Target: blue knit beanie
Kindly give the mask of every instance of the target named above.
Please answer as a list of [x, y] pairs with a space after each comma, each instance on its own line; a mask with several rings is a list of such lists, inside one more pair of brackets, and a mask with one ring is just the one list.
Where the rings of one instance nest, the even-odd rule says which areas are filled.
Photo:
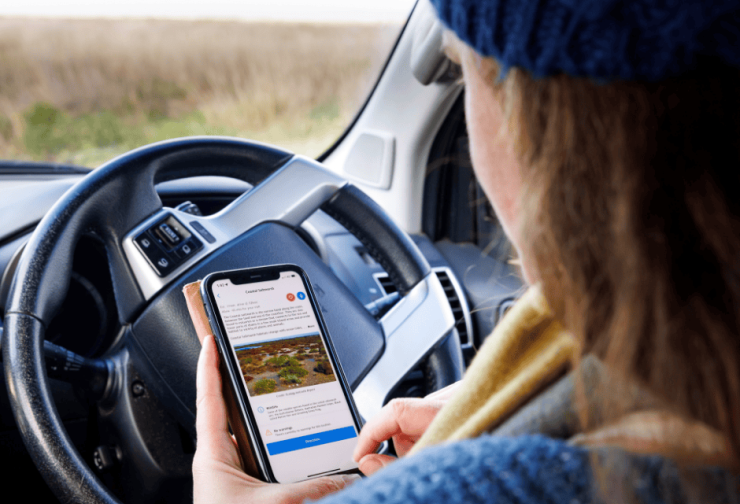
[[539, 77], [562, 73], [574, 76], [588, 76], [600, 81], [625, 80], [643, 80], [654, 81], [683, 74], [695, 69], [698, 59], [710, 57], [731, 66], [740, 67], [740, 1], [736, 0], [431, 0], [443, 22], [462, 40], [483, 56], [491, 56], [501, 64], [504, 74], [510, 67], [520, 67]]

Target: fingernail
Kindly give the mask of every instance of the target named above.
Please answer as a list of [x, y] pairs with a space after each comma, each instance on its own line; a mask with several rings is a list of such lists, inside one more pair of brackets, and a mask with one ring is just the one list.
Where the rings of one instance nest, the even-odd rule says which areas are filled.
[[360, 479], [362, 478], [359, 475], [355, 474], [347, 474], [345, 475], [341, 475], [345, 486], [348, 486], [354, 483]]
[[363, 473], [367, 474], [371, 474], [377, 471], [383, 467], [382, 463], [374, 458], [367, 458], [369, 459], [361, 463]]

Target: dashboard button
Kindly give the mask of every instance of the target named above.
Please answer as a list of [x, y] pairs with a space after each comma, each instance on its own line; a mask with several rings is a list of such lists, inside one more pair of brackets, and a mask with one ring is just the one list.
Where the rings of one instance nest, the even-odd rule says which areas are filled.
[[154, 239], [150, 236], [148, 232], [144, 232], [137, 237], [135, 241], [141, 250], [146, 254], [151, 249], [156, 247]]
[[204, 226], [197, 221], [191, 221], [190, 224], [208, 243], [215, 243], [216, 239]]
[[203, 246], [202, 242], [199, 240], [194, 236], [192, 236], [189, 241], [189, 243], [196, 251], [201, 249]]
[[135, 238], [135, 242], [150, 264], [159, 276], [166, 276], [176, 268], [182, 261], [176, 255], [166, 253], [158, 244], [159, 240], [157, 240], [147, 231]]
[[203, 247], [202, 242], [193, 237], [182, 244], [175, 252], [180, 259], [185, 260], [193, 255]]
[[177, 220], [173, 217], [169, 216], [138, 235], [134, 240], [138, 248], [145, 256], [158, 275], [163, 277], [168, 275], [203, 247], [203, 243]]
[[159, 236], [168, 247], [173, 248], [179, 244], [182, 240], [180, 235], [166, 222], [163, 222], [158, 225], [155, 230], [156, 235]]
[[163, 277], [166, 276], [174, 270], [178, 266], [181, 261], [176, 257], [171, 254], [166, 254], [162, 251], [158, 250], [146, 256], [158, 274], [158, 275]]
[[186, 242], [177, 250], [178, 256], [184, 259], [189, 257], [193, 255], [197, 250], [193, 244], [189, 242]]

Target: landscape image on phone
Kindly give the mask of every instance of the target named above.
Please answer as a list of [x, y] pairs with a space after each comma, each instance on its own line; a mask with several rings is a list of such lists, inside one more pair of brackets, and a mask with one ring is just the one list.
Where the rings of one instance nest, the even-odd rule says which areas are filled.
[[326, 350], [319, 334], [311, 334], [243, 345], [235, 348], [238, 362], [246, 383], [249, 395], [256, 396], [336, 381], [336, 376], [327, 355]]

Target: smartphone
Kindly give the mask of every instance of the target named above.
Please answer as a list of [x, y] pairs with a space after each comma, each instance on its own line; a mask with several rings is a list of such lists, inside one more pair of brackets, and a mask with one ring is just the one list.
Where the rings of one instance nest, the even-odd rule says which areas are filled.
[[212, 273], [201, 282], [201, 293], [220, 353], [224, 383], [237, 400], [226, 402], [238, 410], [229, 416], [243, 423], [235, 428], [232, 422], [232, 431], [244, 430], [259, 477], [268, 482], [289, 483], [327, 475], [359, 471], [352, 457], [361, 425], [361, 419], [330, 338], [306, 272], [294, 265], [272, 266]]

